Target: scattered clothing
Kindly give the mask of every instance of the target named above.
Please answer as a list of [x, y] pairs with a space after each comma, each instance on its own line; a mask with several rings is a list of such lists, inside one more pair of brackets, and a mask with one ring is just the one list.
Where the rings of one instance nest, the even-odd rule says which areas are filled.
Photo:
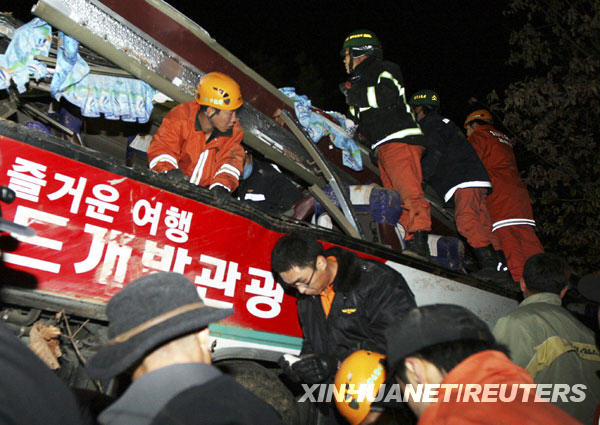
[[600, 354], [595, 346], [593, 332], [586, 327], [561, 306], [561, 299], [559, 295], [547, 292], [542, 292], [527, 297], [514, 311], [499, 319], [494, 328], [493, 333], [498, 342], [508, 346], [513, 361], [528, 370], [537, 384], [566, 384], [570, 386], [581, 384], [585, 385], [585, 400], [578, 402], [570, 402], [561, 398], [555, 404], [585, 424], [591, 424], [595, 410], [600, 400], [600, 378], [597, 373], [600, 372]]
[[331, 111], [325, 112], [334, 118], [337, 123], [334, 123], [312, 110], [310, 99], [304, 95], [298, 95], [293, 87], [285, 87], [280, 89], [282, 93], [294, 100], [294, 109], [299, 122], [307, 132], [312, 140], [316, 143], [322, 138], [328, 136], [334, 145], [342, 151], [342, 157], [343, 165], [350, 168], [355, 171], [361, 171], [363, 167], [361, 154], [356, 142], [352, 139], [352, 135], [356, 127], [351, 120], [347, 119], [343, 114]]
[[9, 89], [11, 80], [15, 82], [18, 92], [22, 93], [26, 91], [26, 85], [32, 76], [36, 81], [47, 76], [48, 72], [46, 65], [33, 58], [37, 55], [42, 56], [48, 56], [52, 39], [52, 28], [46, 22], [39, 18], [36, 18], [28, 23], [20, 27], [15, 31], [12, 39], [4, 54], [0, 56], [0, 89]]
[[142, 80], [104, 75], [90, 74], [90, 68], [78, 53], [78, 41], [59, 31], [59, 47], [57, 55], [57, 64], [51, 84], [51, 95], [59, 101], [62, 96], [71, 103], [80, 107], [83, 116], [95, 118], [104, 115], [105, 119], [144, 123], [149, 120], [153, 107], [152, 99], [157, 91]]

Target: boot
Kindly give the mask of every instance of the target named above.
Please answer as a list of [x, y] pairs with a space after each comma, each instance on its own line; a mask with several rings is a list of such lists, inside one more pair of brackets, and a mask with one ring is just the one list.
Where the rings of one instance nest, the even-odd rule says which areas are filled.
[[501, 250], [496, 250], [497, 257], [499, 262], [498, 263], [497, 270], [507, 272], [509, 272], [507, 260], [503, 251]]
[[509, 282], [509, 272], [502, 270], [502, 263], [496, 251], [494, 250], [492, 245], [479, 248], [473, 248], [476, 257], [481, 268], [478, 271], [471, 273], [472, 276], [482, 280], [485, 280], [500, 284]]
[[429, 232], [425, 231], [416, 231], [413, 235], [412, 239], [406, 241], [406, 247], [403, 253], [417, 258], [428, 260], [430, 259], [430, 254], [429, 250], [428, 237]]

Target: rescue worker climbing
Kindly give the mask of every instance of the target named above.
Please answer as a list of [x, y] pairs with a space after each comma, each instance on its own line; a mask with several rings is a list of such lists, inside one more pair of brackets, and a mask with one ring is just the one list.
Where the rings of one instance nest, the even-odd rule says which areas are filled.
[[402, 198], [404, 212], [400, 219], [400, 224], [407, 230], [407, 251], [423, 257], [429, 257], [428, 234], [431, 228], [430, 205], [425, 199], [422, 187], [421, 160], [424, 137], [406, 102], [401, 72], [399, 66], [389, 61], [384, 61], [381, 45], [375, 34], [366, 30], [359, 30], [350, 33], [343, 43], [341, 53], [349, 80], [340, 86], [353, 117], [358, 120], [358, 131], [377, 155], [381, 179], [384, 187], [396, 190]]
[[525, 262], [532, 256], [544, 251], [534, 229], [535, 223], [531, 203], [528, 192], [520, 177], [511, 141], [506, 135], [493, 126], [493, 119], [490, 112], [482, 109], [473, 112], [467, 116], [464, 124], [469, 142], [472, 144], [485, 167], [492, 182], [493, 191], [487, 199], [487, 206], [492, 223], [492, 230], [499, 240], [501, 247], [495, 247], [503, 250], [506, 256], [508, 267], [514, 281], [518, 283], [521, 279]]
[[440, 114], [440, 100], [438, 95], [430, 90], [420, 90], [411, 96], [409, 103], [425, 135], [426, 149], [422, 162], [423, 176], [450, 207], [454, 207], [454, 215], [458, 232], [464, 237], [472, 248], [481, 268], [472, 274], [476, 277], [503, 283], [508, 281], [509, 276], [502, 263], [500, 256], [494, 248], [500, 245], [492, 230], [492, 225], [486, 205], [487, 196], [492, 186], [486, 170], [475, 150], [466, 139], [457, 125]]
[[194, 100], [178, 105], [166, 115], [153, 138], [148, 151], [149, 166], [154, 171], [166, 174], [173, 181], [188, 179], [190, 183], [209, 188], [220, 206], [226, 202], [230, 195], [238, 186], [245, 155], [241, 142], [243, 137], [243, 130], [237, 119], [237, 112], [243, 103], [240, 87], [231, 77], [219, 72], [212, 72], [203, 76], [199, 83]]

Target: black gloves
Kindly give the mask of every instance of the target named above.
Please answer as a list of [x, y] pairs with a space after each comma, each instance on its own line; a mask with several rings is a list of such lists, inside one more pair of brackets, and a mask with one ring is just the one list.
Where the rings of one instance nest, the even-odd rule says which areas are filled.
[[333, 358], [324, 355], [312, 354], [300, 356], [299, 360], [293, 361], [296, 357], [284, 355], [280, 358], [279, 362], [285, 374], [289, 376], [293, 380], [302, 383], [312, 384], [324, 382], [337, 370], [337, 361]]
[[165, 173], [166, 176], [171, 182], [176, 183], [188, 180], [187, 176], [178, 168], [173, 169], [169, 170]]
[[213, 195], [214, 200], [217, 205], [217, 206], [222, 207], [227, 203], [231, 196], [230, 193], [225, 187], [217, 185], [213, 187], [210, 191]]

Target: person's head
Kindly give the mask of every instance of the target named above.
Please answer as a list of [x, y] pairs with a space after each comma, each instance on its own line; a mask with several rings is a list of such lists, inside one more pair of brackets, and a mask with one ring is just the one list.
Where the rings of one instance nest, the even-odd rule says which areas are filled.
[[140, 277], [128, 284], [108, 301], [106, 312], [109, 321], [107, 345], [101, 348], [96, 355], [89, 360], [86, 369], [91, 377], [99, 379], [108, 379], [126, 371], [132, 372], [134, 379], [149, 371], [172, 364], [195, 362], [210, 363], [210, 354], [208, 344], [208, 325], [232, 315], [233, 310], [207, 307], [199, 296], [195, 286], [189, 279], [179, 273], [159, 272]]
[[350, 33], [344, 40], [340, 53], [344, 63], [346, 71], [349, 74], [361, 63], [369, 57], [374, 56], [380, 59], [382, 58], [382, 51], [381, 44], [377, 37], [372, 31], [366, 30], [357, 30]]
[[[412, 309], [404, 316], [399, 318], [386, 329], [386, 343], [389, 372], [401, 386], [424, 384], [440, 384], [450, 371], [469, 356], [485, 350], [497, 350], [505, 352], [504, 348], [496, 344], [495, 340], [487, 325], [473, 313], [461, 306], [446, 304], [433, 304]], [[409, 399], [409, 405], [418, 417], [430, 403], [419, 402]]]
[[532, 256], [526, 261], [520, 283], [525, 298], [534, 294], [542, 292], [548, 292], [556, 294], [563, 297], [566, 293], [571, 273], [570, 268], [564, 258], [556, 255], [544, 253], [540, 253]]
[[231, 129], [237, 120], [237, 112], [243, 103], [240, 87], [237, 82], [227, 75], [219, 72], [211, 72], [204, 75], [201, 79], [198, 85], [195, 96], [196, 101], [200, 106], [211, 126], [215, 128], [220, 132], [225, 132]]
[[271, 266], [272, 272], [276, 279], [282, 286], [295, 289], [302, 294], [309, 295], [318, 295], [329, 285], [331, 279], [328, 268], [327, 260], [324, 256], [324, 248], [318, 241], [293, 233], [280, 238], [271, 252]]
[[419, 90], [412, 95], [408, 102], [414, 115], [419, 121], [432, 111], [440, 111], [440, 103], [439, 96], [434, 91], [430, 90]]
[[469, 114], [466, 119], [464, 125], [468, 136], [477, 129], [480, 125], [489, 124], [493, 124], [493, 119], [491, 114], [488, 110], [480, 109], [481, 110], [476, 110]]

